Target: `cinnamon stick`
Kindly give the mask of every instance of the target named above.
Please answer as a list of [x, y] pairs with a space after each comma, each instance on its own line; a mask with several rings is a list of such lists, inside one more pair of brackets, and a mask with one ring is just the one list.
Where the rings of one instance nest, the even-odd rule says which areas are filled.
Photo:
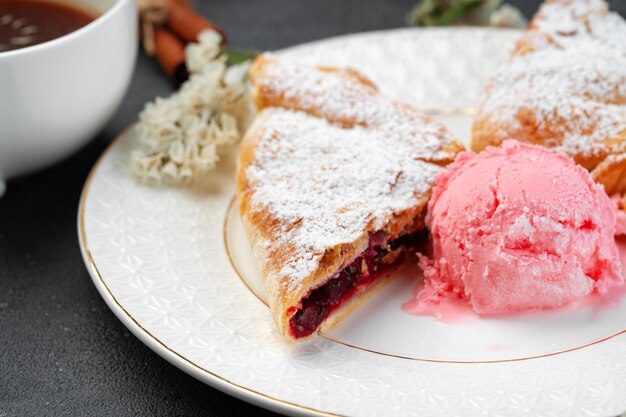
[[159, 27], [155, 27], [154, 32], [155, 54], [158, 62], [166, 74], [177, 87], [189, 78], [189, 74], [185, 62], [185, 45], [177, 36], [165, 29]]
[[185, 3], [179, 0], [167, 0], [169, 12], [167, 20], [167, 25], [174, 33], [187, 42], [197, 42], [199, 33], [204, 30], [209, 29], [216, 31], [222, 36], [222, 44], [226, 44], [226, 36], [223, 30], [218, 26], [198, 14], [190, 7]]

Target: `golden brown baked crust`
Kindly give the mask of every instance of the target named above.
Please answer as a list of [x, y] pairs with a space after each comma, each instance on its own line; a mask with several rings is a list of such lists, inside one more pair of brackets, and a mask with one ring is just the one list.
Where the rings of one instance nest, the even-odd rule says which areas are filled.
[[[373, 233], [385, 240], [423, 229], [424, 212], [434, 177], [461, 147], [443, 127], [430, 121], [411, 107], [388, 100], [379, 94], [374, 84], [354, 70], [299, 66], [282, 62], [272, 56], [262, 55], [253, 63], [249, 74], [253, 84], [255, 101], [260, 111], [240, 145], [237, 178], [237, 192], [242, 219], [262, 275], [274, 319], [283, 335], [293, 341], [289, 323], [304, 296], [335, 275], [367, 249]], [[325, 321], [325, 327], [335, 322], [365, 297], [359, 296], [348, 301]]]
[[621, 154], [616, 154], [608, 156], [594, 168], [591, 174], [594, 180], [599, 183], [604, 185], [607, 194], [612, 195], [618, 193], [624, 194], [624, 198], [626, 198], [626, 194], [623, 193], [626, 189], [626, 152]]
[[[590, 171], [596, 180], [605, 185], [608, 192], [626, 192], [626, 184], [622, 181], [604, 182], [610, 171], [619, 167], [615, 156], [626, 153], [626, 23], [619, 15], [609, 12], [607, 4], [601, 0], [552, 0], [544, 3], [530, 25], [528, 30], [518, 42], [509, 63], [491, 80], [473, 124], [471, 149], [479, 151], [490, 145], [498, 145], [508, 138], [549, 147], [564, 152]], [[601, 170], [593, 174], [597, 166]]]

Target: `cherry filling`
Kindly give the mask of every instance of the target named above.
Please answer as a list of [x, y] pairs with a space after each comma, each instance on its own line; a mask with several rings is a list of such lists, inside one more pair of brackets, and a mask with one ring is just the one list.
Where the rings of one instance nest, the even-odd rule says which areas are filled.
[[290, 321], [290, 332], [296, 338], [306, 337], [313, 333], [330, 314], [354, 295], [363, 291], [373, 282], [389, 270], [402, 262], [407, 251], [415, 249], [419, 244], [423, 242], [425, 235], [422, 231], [402, 236], [384, 245], [371, 246], [361, 255], [334, 277], [321, 286], [311, 291], [302, 301], [302, 306], [292, 317]]

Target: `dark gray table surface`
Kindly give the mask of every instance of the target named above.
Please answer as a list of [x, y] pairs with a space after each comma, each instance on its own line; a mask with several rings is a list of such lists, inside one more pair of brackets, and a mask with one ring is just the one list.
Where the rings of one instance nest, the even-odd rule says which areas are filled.
[[[119, 110], [99, 135], [72, 157], [46, 170], [8, 182], [8, 193], [0, 201], [0, 417], [17, 416], [124, 416], [131, 415], [164, 416], [224, 416], [273, 415], [268, 412], [222, 393], [190, 377], [159, 357], [139, 341], [119, 322], [100, 297], [85, 268], [79, 250], [76, 228], [77, 205], [84, 180], [96, 159], [118, 133], [133, 122], [146, 101], [171, 93], [170, 86], [153, 60], [140, 54], [132, 84]], [[361, 0], [266, 0], [208, 0], [195, 2], [196, 9], [225, 28], [232, 45], [256, 49], [276, 49], [312, 40], [348, 33], [405, 26], [405, 16], [416, 0], [365, 1]], [[520, 7], [526, 15], [532, 15], [540, 1], [510, 1]], [[623, 10], [626, 2], [620, 0], [612, 2]]]

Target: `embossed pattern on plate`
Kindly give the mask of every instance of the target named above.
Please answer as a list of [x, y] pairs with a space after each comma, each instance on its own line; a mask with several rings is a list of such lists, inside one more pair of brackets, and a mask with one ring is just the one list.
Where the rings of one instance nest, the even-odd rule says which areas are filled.
[[[453, 416], [495, 415], [500, 416], [534, 415], [553, 416], [611, 416], [626, 409], [626, 337], [622, 336], [567, 354], [518, 362], [483, 364], [453, 364], [412, 361], [366, 352], [320, 338], [296, 345], [281, 340], [265, 307], [234, 274], [222, 242], [223, 221], [233, 189], [233, 160], [227, 159], [206, 183], [190, 189], [155, 189], [136, 183], [128, 167], [129, 146], [135, 132], [131, 130], [105, 154], [88, 179], [79, 208], [79, 232], [83, 254], [94, 282], [114, 313], [145, 343], [169, 361], [194, 376], [222, 390], [262, 406], [293, 415], [334, 414], [368, 416], [386, 415]], [[491, 65], [482, 67], [478, 62], [490, 62], [494, 54], [504, 57], [512, 36], [501, 37], [501, 31], [452, 29], [428, 31], [404, 30], [352, 36], [312, 44], [312, 52], [329, 61], [347, 59], [373, 77], [389, 95], [393, 93], [395, 78], [411, 70], [390, 67], [388, 83], [380, 66], [387, 48], [406, 57], [405, 66], [416, 71], [409, 78], [428, 85], [438, 71], [467, 72], [469, 90], [475, 67], [482, 83], [492, 70]], [[458, 61], [458, 67], [424, 68], [420, 57], [437, 50], [462, 54], [464, 50], [483, 50]], [[447, 107], [472, 104], [478, 97], [469, 95], [462, 100], [451, 102], [430, 98], [435, 105]], [[303, 45], [298, 53], [308, 55]], [[476, 80], [475, 95], [481, 89]]]

